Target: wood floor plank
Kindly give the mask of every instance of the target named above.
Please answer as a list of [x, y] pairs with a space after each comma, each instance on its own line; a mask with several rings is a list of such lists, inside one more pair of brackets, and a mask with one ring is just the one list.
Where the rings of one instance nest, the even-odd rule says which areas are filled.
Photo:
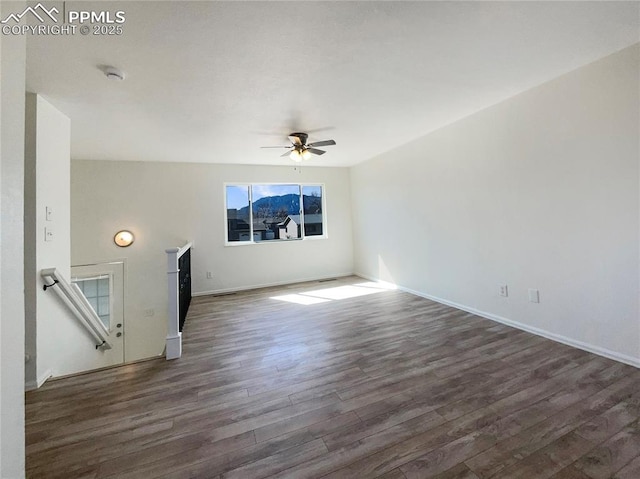
[[592, 479], [588, 475], [577, 469], [576, 469], [574, 465], [570, 465], [562, 469], [552, 476], [551, 475], [551, 479]]
[[493, 476], [498, 472], [522, 460], [556, 440], [579, 427], [587, 421], [610, 408], [637, 390], [637, 386], [640, 379], [640, 374], [633, 374], [616, 381], [608, 387], [568, 407], [514, 436], [508, 441], [504, 441], [465, 462], [480, 478], [485, 479]]
[[[441, 425], [425, 434], [421, 434], [353, 463], [333, 473], [336, 479], [341, 476], [368, 477], [411, 462], [436, 449], [444, 447], [457, 447], [459, 443], [466, 443], [462, 436], [475, 435], [480, 438], [478, 444], [486, 449], [492, 446], [496, 440], [478, 432], [478, 431], [491, 426], [502, 418], [534, 404], [548, 396], [556, 389], [560, 388], [568, 381], [579, 382], [598, 372], [606, 370], [606, 361], [597, 358], [568, 372], [547, 380], [540, 386], [531, 386], [498, 401], [491, 405]], [[406, 476], [409, 470], [401, 467]], [[482, 448], [476, 452], [481, 452]]]
[[435, 476], [431, 479], [480, 479], [463, 463], [459, 463], [454, 467]]
[[119, 474], [118, 479], [136, 479], [140, 477], [206, 477], [218, 475], [231, 470], [239, 468], [245, 465], [274, 455], [278, 453], [313, 441], [317, 439], [309, 430], [299, 430], [292, 434], [280, 437], [267, 441], [221, 453], [213, 449], [208, 448], [208, 455], [188, 453], [180, 457], [173, 455], [124, 474]]
[[323, 437], [328, 450], [334, 450], [350, 444], [379, 432], [410, 420], [416, 417], [428, 415], [437, 421], [441, 421], [441, 417], [434, 411], [430, 404], [407, 404], [402, 407], [390, 412], [377, 416], [368, 419], [347, 427]]
[[[401, 291], [380, 289], [358, 277], [345, 277], [326, 283], [310, 282], [225, 295], [194, 297], [183, 334], [183, 355], [178, 361], [151, 360], [47, 382], [41, 389], [25, 394], [27, 477], [48, 479], [247, 478], [407, 479], [412, 478], [459, 479], [519, 478], [632, 479], [640, 478], [640, 370], [578, 350]], [[273, 299], [287, 294], [332, 292], [343, 286], [369, 293], [309, 306]]]
[[[443, 420], [436, 414], [431, 412], [389, 428], [326, 454], [298, 466], [286, 470], [274, 476], [280, 478], [306, 478], [329, 477], [333, 471], [367, 457], [382, 450], [390, 444], [398, 443], [431, 430], [441, 424]], [[374, 477], [389, 472], [393, 468], [389, 468], [389, 470], [378, 472], [368, 477]], [[358, 477], [343, 474], [339, 472], [337, 477]]]
[[[481, 424], [488, 424], [483, 427], [477, 426], [476, 430], [433, 450], [425, 455], [401, 467], [401, 469], [408, 478], [436, 474], [468, 459], [504, 440], [509, 438], [530, 426], [539, 422], [547, 415], [552, 415], [554, 411], [559, 410], [578, 402], [584, 397], [588, 397], [592, 390], [585, 388], [580, 395], [572, 391], [559, 391], [535, 403], [525, 407], [505, 417], [497, 419], [494, 423], [489, 417], [483, 419]], [[607, 376], [610, 370], [604, 369], [601, 376]], [[589, 376], [593, 381], [601, 379], [597, 376]]]
[[303, 444], [290, 449], [285, 450], [261, 460], [253, 462], [239, 468], [230, 471], [223, 474], [221, 478], [228, 479], [242, 479], [250, 477], [256, 479], [267, 477], [288, 468], [328, 452], [321, 438], [317, 440]]
[[626, 399], [577, 428], [576, 433], [588, 440], [595, 443], [599, 443], [614, 435], [626, 426], [640, 418], [640, 404], [629, 403]]
[[545, 479], [551, 477], [593, 449], [594, 444], [581, 437], [573, 432], [563, 436], [534, 454], [508, 468], [503, 469], [493, 477], [497, 479], [517, 479], [536, 478]]
[[210, 458], [212, 454], [221, 455], [239, 449], [248, 447], [256, 443], [254, 433], [250, 431], [233, 437], [215, 441], [210, 440], [206, 433], [192, 436], [164, 443], [162, 448], [158, 446], [141, 450], [100, 463], [98, 477], [123, 477], [125, 473], [141, 475], [148, 466], [154, 467], [157, 463], [167, 458], [172, 458], [173, 461], [184, 461], [186, 456], [191, 461], [196, 462]]
[[402, 472], [398, 469], [395, 469], [391, 471], [390, 472], [378, 477], [377, 479], [406, 479], [406, 478]]
[[636, 479], [640, 477], [640, 455], [631, 461], [623, 467], [613, 475], [613, 479]]
[[605, 441], [597, 447], [578, 459], [575, 466], [593, 479], [605, 479], [611, 477], [614, 473], [622, 468], [639, 454], [640, 450], [640, 421], [636, 421]]

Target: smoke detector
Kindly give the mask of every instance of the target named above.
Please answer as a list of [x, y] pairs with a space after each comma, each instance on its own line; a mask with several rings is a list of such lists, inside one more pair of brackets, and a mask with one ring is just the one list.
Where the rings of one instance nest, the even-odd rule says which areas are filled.
[[113, 80], [121, 81], [125, 79], [125, 73], [120, 70], [114, 67], [106, 67], [104, 70], [104, 74], [108, 79]]

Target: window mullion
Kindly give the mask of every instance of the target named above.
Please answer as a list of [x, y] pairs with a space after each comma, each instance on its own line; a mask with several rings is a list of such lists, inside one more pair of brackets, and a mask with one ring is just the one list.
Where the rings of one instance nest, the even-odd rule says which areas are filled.
[[250, 242], [254, 243], [253, 226], [253, 206], [252, 189], [253, 191], [252, 185], [248, 185], [249, 195], [249, 214], [250, 238]]
[[299, 188], [299, 192], [300, 198], [299, 203], [300, 211], [301, 225], [300, 223], [301, 231], [301, 239], [305, 239], [305, 234], [304, 221], [305, 223], [304, 214], [304, 204], [303, 187], [300, 183]]

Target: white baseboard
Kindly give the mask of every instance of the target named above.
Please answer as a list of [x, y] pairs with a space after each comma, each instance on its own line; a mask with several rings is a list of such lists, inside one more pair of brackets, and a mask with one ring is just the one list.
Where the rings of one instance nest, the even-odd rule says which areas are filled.
[[37, 385], [38, 388], [42, 386], [45, 382], [47, 380], [53, 376], [53, 372], [49, 369], [48, 368], [39, 378], [38, 376]]
[[446, 305], [506, 325], [573, 347], [601, 356], [639, 368], [640, 368], [640, 359], [613, 351], [594, 345], [561, 335], [487, 312], [418, 291], [395, 284], [386, 282], [362, 273], [354, 273], [357, 275], [370, 280], [392, 286], [402, 291]]
[[253, 285], [220, 289], [208, 291], [204, 291], [192, 293], [192, 297], [202, 296], [231, 293], [250, 290], [279, 286], [289, 285], [299, 283], [315, 281], [321, 281], [334, 278], [341, 278], [356, 275], [352, 272], [342, 273], [329, 276], [305, 278], [292, 280], [268, 283], [258, 284]]
[[43, 374], [38, 377], [36, 381], [32, 380], [26, 382], [25, 386], [25, 390], [28, 391], [34, 390], [40, 388], [49, 378], [53, 376], [52, 370], [46, 370]]

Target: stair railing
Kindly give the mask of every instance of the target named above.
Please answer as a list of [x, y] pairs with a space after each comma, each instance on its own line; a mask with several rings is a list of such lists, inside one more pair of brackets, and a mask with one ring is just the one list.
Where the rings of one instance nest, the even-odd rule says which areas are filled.
[[100, 348], [104, 350], [112, 348], [109, 338], [109, 332], [100, 319], [87, 299], [84, 294], [76, 284], [69, 283], [56, 268], [49, 268], [41, 271], [41, 277], [51, 282], [42, 286], [46, 292], [49, 288], [53, 288], [74, 315], [93, 337], [96, 342], [96, 349]]
[[[166, 249], [167, 257], [168, 291], [168, 333], [166, 339], [166, 350], [165, 355], [167, 360], [180, 358], [182, 353], [182, 334], [180, 324], [180, 318], [181, 314], [180, 307], [180, 259], [185, 253], [190, 252], [192, 246], [192, 242], [188, 242], [183, 246]], [[182, 312], [186, 315], [186, 310]]]

